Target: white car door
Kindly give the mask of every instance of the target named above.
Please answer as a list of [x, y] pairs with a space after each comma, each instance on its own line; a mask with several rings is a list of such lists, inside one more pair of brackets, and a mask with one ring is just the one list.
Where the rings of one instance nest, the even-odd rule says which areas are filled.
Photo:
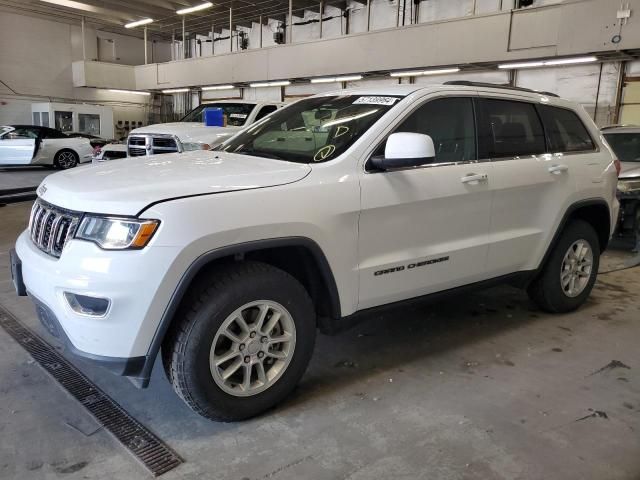
[[6, 128], [0, 137], [0, 165], [26, 165], [30, 164], [34, 155], [36, 147], [37, 135], [23, 128], [12, 128], [9, 130]]
[[[432, 97], [419, 106], [403, 120], [395, 131], [420, 133], [430, 135], [434, 143], [436, 154], [435, 162], [421, 167], [379, 172], [367, 171], [361, 175], [361, 212], [359, 224], [359, 264], [360, 286], [358, 308], [362, 309], [431, 293], [486, 279], [486, 259], [488, 247], [491, 201], [491, 162], [478, 160], [474, 113], [472, 97]], [[384, 152], [384, 143], [374, 151], [374, 155]]]
[[487, 263], [490, 276], [498, 276], [537, 268], [558, 223], [564, 213], [576, 190], [575, 176], [570, 174], [576, 159], [547, 148], [541, 116], [541, 106], [517, 97], [511, 99], [497, 98], [482, 94], [483, 98], [479, 99], [480, 125], [484, 128], [481, 138], [493, 165], [492, 182], [494, 192], [491, 223], [491, 239]]

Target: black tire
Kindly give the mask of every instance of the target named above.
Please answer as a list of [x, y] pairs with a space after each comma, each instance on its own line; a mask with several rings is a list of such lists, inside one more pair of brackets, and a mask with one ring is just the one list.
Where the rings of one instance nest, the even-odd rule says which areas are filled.
[[54, 168], [64, 170], [76, 167], [79, 162], [79, 158], [78, 154], [74, 151], [69, 149], [63, 149], [56, 153], [54, 160]]
[[[215, 271], [210, 280], [199, 287], [181, 306], [163, 343], [162, 358], [167, 376], [175, 391], [193, 411], [209, 419], [226, 422], [246, 419], [262, 413], [278, 404], [290, 394], [304, 374], [313, 352], [316, 333], [316, 315], [312, 301], [304, 287], [293, 277], [284, 271], [263, 263], [247, 261], [225, 265]], [[279, 378], [270, 387], [255, 395], [242, 397], [233, 395], [223, 390], [215, 381], [210, 370], [209, 360], [210, 350], [216, 334], [229, 315], [242, 306], [259, 299], [276, 302], [288, 310], [295, 325], [296, 341], [290, 362]]]
[[[573, 220], [565, 228], [553, 249], [542, 271], [527, 289], [530, 297], [542, 310], [552, 313], [564, 313], [576, 310], [586, 301], [595, 283], [599, 266], [600, 248], [598, 235], [590, 224], [582, 220]], [[571, 246], [578, 240], [582, 240], [588, 243], [593, 253], [593, 258], [590, 275], [587, 284], [579, 295], [572, 297], [565, 293], [561, 283], [560, 274], [565, 255]]]

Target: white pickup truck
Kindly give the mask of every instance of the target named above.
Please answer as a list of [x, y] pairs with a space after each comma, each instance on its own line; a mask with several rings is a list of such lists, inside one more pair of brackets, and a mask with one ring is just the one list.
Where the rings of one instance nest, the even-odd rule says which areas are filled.
[[[127, 153], [129, 157], [181, 152], [197, 150], [208, 150], [218, 145], [236, 133], [282, 107], [284, 103], [274, 102], [264, 102], [240, 100], [223, 100], [210, 103], [204, 103], [194, 109], [178, 122], [151, 125], [132, 130], [127, 140]], [[204, 120], [204, 109], [210, 107], [222, 109], [226, 120], [226, 127], [206, 126]]]

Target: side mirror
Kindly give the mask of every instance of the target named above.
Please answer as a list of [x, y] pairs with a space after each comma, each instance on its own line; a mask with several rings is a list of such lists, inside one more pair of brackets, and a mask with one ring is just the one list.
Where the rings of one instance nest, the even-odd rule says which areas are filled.
[[435, 161], [435, 148], [432, 140], [430, 136], [422, 134], [405, 132], [391, 134], [388, 138], [386, 144], [384, 157], [371, 157], [371, 164], [375, 169], [384, 170], [413, 167], [424, 165]]

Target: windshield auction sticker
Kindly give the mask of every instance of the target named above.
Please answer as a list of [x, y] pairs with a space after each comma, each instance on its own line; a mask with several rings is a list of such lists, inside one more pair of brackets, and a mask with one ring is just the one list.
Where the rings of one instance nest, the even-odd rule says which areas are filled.
[[393, 97], [377, 96], [363, 96], [354, 101], [353, 104], [360, 104], [377, 105], [390, 106], [394, 105], [398, 98]]

